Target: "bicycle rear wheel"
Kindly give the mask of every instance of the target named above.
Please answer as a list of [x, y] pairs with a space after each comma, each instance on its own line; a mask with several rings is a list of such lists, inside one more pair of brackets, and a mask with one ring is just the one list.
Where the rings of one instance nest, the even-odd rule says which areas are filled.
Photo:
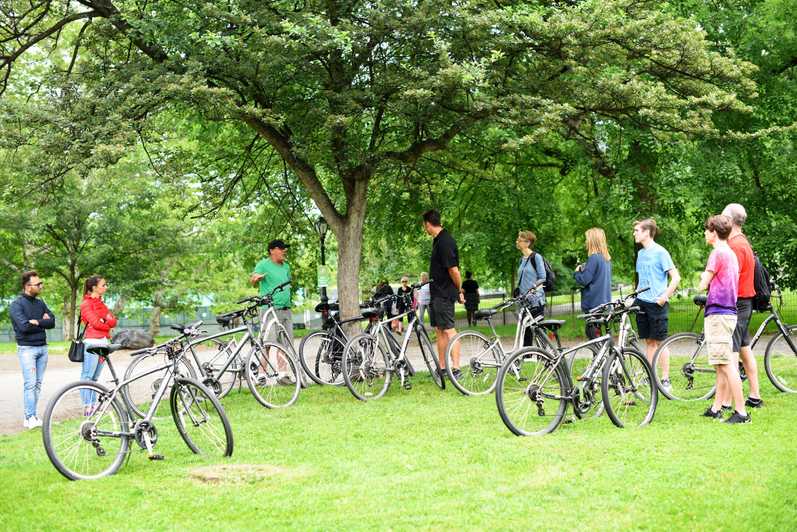
[[214, 393], [197, 381], [178, 377], [173, 384], [170, 399], [170, 405], [173, 419], [179, 433], [186, 444], [193, 453], [217, 456], [231, 456], [233, 451], [233, 436], [229, 421], [222, 407]]
[[[766, 348], [765, 355], [765, 368], [767, 375], [774, 386], [780, 391], [790, 393], [797, 393], [797, 353], [792, 349], [783, 333], [780, 332], [770, 340]], [[788, 334], [788, 338], [793, 345], [797, 347], [797, 325], [786, 326]]]
[[264, 406], [268, 408], [280, 408], [290, 406], [297, 400], [301, 387], [301, 381], [296, 364], [292, 355], [283, 345], [271, 342], [266, 342], [260, 347], [254, 347], [246, 364], [246, 376], [248, 385], [255, 398]]
[[68, 385], [54, 395], [47, 407], [43, 418], [42, 433], [43, 443], [48, 457], [53, 465], [62, 475], [71, 480], [96, 479], [116, 473], [121, 466], [129, 446], [129, 419], [126, 411], [118, 399], [111, 399], [112, 393], [107, 387], [93, 381], [78, 381]]
[[[666, 398], [673, 400], [679, 400], [692, 401], [710, 399], [714, 395], [716, 383], [716, 371], [708, 362], [708, 351], [703, 336], [693, 332], [685, 332], [672, 335], [665, 339], [656, 352], [653, 359], [653, 370], [657, 387]], [[666, 365], [669, 369], [670, 387], [662, 385], [663, 373], [662, 368]]]
[[347, 343], [344, 350], [342, 362], [342, 370], [345, 384], [354, 397], [362, 401], [367, 401], [381, 398], [386, 392], [390, 385], [392, 371], [389, 368], [389, 362], [387, 356], [379, 344], [377, 337], [370, 334], [358, 334]]
[[438, 357], [436, 352], [425, 330], [419, 327], [416, 331], [422, 356], [426, 366], [435, 384], [441, 389], [445, 389], [445, 380], [440, 369]]
[[658, 400], [658, 391], [651, 368], [645, 357], [636, 350], [623, 348], [622, 352], [613, 351], [609, 353], [603, 369], [602, 386], [602, 395], [606, 412], [614, 424], [621, 428], [647, 425], [653, 420]]
[[343, 377], [341, 368], [342, 360], [342, 355], [345, 345], [335, 334], [324, 330], [311, 333], [302, 339], [299, 348], [299, 360], [304, 371], [314, 382], [320, 385], [343, 385]]
[[502, 420], [509, 430], [517, 436], [542, 435], [554, 431], [560, 424], [564, 416], [567, 404], [565, 378], [560, 367], [556, 367], [555, 362], [549, 353], [538, 348], [529, 347], [518, 350], [508, 357], [498, 374], [496, 386], [496, 404]]
[[566, 361], [570, 376], [570, 383], [579, 390], [578, 398], [574, 405], [579, 416], [584, 417], [594, 410], [593, 414], [596, 418], [603, 413], [602, 390], [601, 386], [602, 374], [599, 367], [596, 371], [600, 373], [589, 380], [582, 380], [598, 352], [597, 348], [593, 346], [584, 346], [566, 355]]
[[[490, 339], [476, 331], [463, 331], [454, 336], [447, 346], [446, 353], [446, 368], [448, 377], [456, 389], [465, 395], [472, 396], [491, 394], [495, 387], [497, 376], [504, 358], [503, 348], [498, 339]], [[454, 372], [453, 353], [457, 348], [459, 352], [459, 377], [455, 376]]]

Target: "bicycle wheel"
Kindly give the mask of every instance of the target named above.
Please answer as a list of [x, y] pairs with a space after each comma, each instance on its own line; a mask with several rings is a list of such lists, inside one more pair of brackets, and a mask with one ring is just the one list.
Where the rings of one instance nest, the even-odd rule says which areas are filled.
[[541, 435], [554, 431], [560, 424], [564, 416], [567, 404], [565, 378], [560, 367], [555, 366], [555, 361], [548, 352], [537, 348], [530, 347], [518, 350], [508, 357], [499, 371], [496, 384], [496, 402], [501, 419], [510, 431], [518, 436]]
[[337, 336], [324, 330], [314, 332], [306, 336], [301, 340], [299, 348], [299, 359], [305, 373], [316, 383], [320, 385], [343, 385], [343, 377], [341, 369], [342, 355], [345, 345]]
[[87, 380], [71, 383], [56, 393], [48, 404], [43, 419], [42, 431], [43, 443], [48, 457], [53, 465], [62, 475], [71, 480], [97, 479], [115, 473], [120, 468], [129, 447], [129, 417], [120, 401], [113, 399], [111, 391], [101, 384]]
[[[774, 386], [780, 391], [790, 393], [797, 393], [797, 353], [792, 349], [783, 333], [779, 331], [769, 342], [766, 348], [765, 355], [765, 368], [767, 375]], [[788, 337], [792, 344], [797, 348], [797, 325], [786, 326]]]
[[392, 371], [390, 370], [387, 356], [379, 344], [377, 337], [370, 334], [357, 334], [346, 345], [343, 352], [342, 367], [344, 382], [354, 397], [362, 401], [367, 401], [380, 398], [385, 394], [390, 385]]
[[621, 353], [614, 351], [610, 352], [604, 365], [602, 381], [602, 393], [604, 405], [606, 412], [614, 424], [621, 428], [647, 425], [652, 421], [657, 407], [658, 391], [651, 368], [645, 357], [637, 351], [630, 349], [623, 349]]
[[570, 383], [580, 391], [573, 407], [577, 410], [579, 416], [584, 417], [594, 410], [593, 415], [597, 417], [603, 413], [602, 392], [601, 384], [603, 372], [598, 369], [598, 375], [593, 375], [591, 379], [583, 380], [597, 353], [597, 348], [593, 346], [584, 346], [566, 355], [565, 359], [570, 376]]
[[243, 364], [239, 354], [227, 367], [228, 360], [234, 355], [238, 345], [234, 339], [220, 345], [215, 349], [206, 349], [194, 351], [202, 374], [201, 382], [219, 398], [223, 398], [231, 391], [243, 369]]
[[[499, 339], [490, 339], [476, 331], [463, 331], [454, 336], [447, 346], [446, 353], [446, 368], [449, 379], [456, 389], [465, 395], [470, 396], [486, 395], [494, 390], [498, 373], [505, 356]], [[455, 349], [459, 349], [459, 377], [455, 376], [452, 368], [454, 368], [453, 353]]]
[[[703, 336], [697, 333], [685, 332], [670, 336], [658, 347], [653, 360], [653, 371], [657, 386], [663, 395], [671, 400], [683, 400], [688, 401], [703, 400], [713, 397], [716, 384], [716, 373], [714, 369], [708, 362], [708, 351]], [[662, 369], [666, 363], [669, 369], [670, 387], [662, 386]]]
[[298, 369], [293, 357], [283, 345], [272, 342], [262, 343], [262, 348], [254, 347], [246, 364], [246, 376], [248, 385], [255, 398], [264, 406], [268, 408], [283, 408], [291, 405], [297, 400], [301, 387], [301, 380], [298, 374]]
[[418, 338], [420, 350], [426, 366], [435, 384], [441, 389], [445, 389], [445, 380], [440, 369], [438, 357], [436, 352], [425, 330], [421, 329], [416, 329], [416, 333]]
[[[126, 370], [124, 376], [124, 382], [139, 375], [139, 377], [120, 388], [121, 396], [131, 413], [140, 418], [144, 418], [149, 407], [162, 381], [166, 376], [167, 370], [164, 366], [170, 361], [162, 352], [151, 355], [143, 355], [136, 357]], [[196, 379], [196, 373], [192, 365], [182, 357], [178, 362], [178, 375], [186, 377]], [[164, 397], [168, 397], [169, 387], [164, 393]]]
[[170, 405], [174, 422], [179, 433], [186, 444], [193, 453], [217, 456], [231, 456], [233, 451], [233, 436], [229, 421], [222, 407], [214, 393], [205, 386], [194, 380], [178, 377], [171, 388]]

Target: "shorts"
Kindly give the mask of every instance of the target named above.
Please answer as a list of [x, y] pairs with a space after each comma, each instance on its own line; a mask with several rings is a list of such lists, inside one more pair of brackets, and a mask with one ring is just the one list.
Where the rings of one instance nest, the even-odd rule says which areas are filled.
[[737, 322], [737, 315], [714, 314], [705, 317], [704, 324], [705, 337], [708, 353], [708, 363], [711, 365], [723, 365], [731, 363], [733, 359], [733, 335]]
[[430, 326], [443, 330], [453, 329], [455, 326], [455, 314], [454, 310], [455, 306], [455, 302], [444, 298], [432, 298], [429, 306]]
[[[293, 340], [293, 319], [291, 309], [275, 309], [275, 312], [280, 323], [285, 329], [291, 341]], [[278, 329], [274, 324], [269, 331], [268, 337], [260, 339], [263, 341], [268, 341], [280, 343], [286, 339], [283, 338], [277, 338], [277, 331]], [[260, 317], [260, 324], [262, 327], [262, 319], [269, 307], [260, 307], [259, 311]]]
[[741, 347], [751, 346], [751, 338], [749, 332], [749, 325], [752, 314], [752, 298], [739, 298], [737, 301], [737, 321], [733, 336], [733, 352], [738, 353]]
[[663, 307], [654, 302], [652, 303], [637, 299], [634, 304], [640, 308], [640, 312], [636, 314], [637, 329], [639, 338], [661, 341], [667, 338], [668, 334], [668, 325], [669, 303], [665, 303]]

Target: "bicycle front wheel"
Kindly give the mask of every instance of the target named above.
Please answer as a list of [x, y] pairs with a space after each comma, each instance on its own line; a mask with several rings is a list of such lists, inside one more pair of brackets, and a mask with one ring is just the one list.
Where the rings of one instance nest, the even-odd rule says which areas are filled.
[[[657, 386], [663, 395], [671, 400], [679, 400], [692, 401], [709, 399], [714, 396], [716, 384], [716, 371], [708, 362], [708, 350], [703, 335], [690, 332], [685, 332], [672, 335], [665, 339], [656, 352], [653, 359], [653, 370]], [[669, 375], [670, 385], [666, 386], [661, 382]]]
[[549, 353], [538, 348], [529, 347], [518, 350], [508, 357], [499, 371], [496, 386], [496, 402], [501, 419], [509, 430], [517, 436], [542, 435], [554, 431], [560, 424], [564, 416], [567, 403], [566, 395], [565, 377]]
[[314, 382], [320, 385], [343, 385], [343, 377], [341, 368], [342, 360], [342, 355], [345, 345], [338, 336], [324, 330], [314, 332], [304, 337], [301, 341], [299, 348], [299, 360], [304, 371]]
[[[494, 390], [498, 373], [505, 356], [499, 339], [490, 339], [476, 331], [463, 331], [454, 336], [447, 346], [446, 353], [446, 365], [448, 376], [455, 388], [465, 395], [470, 396], [487, 395]], [[459, 358], [459, 376], [454, 375], [454, 355], [458, 352]]]
[[68, 385], [54, 395], [44, 413], [42, 429], [43, 443], [48, 457], [53, 465], [62, 475], [71, 480], [97, 479], [115, 473], [121, 466], [129, 446], [129, 419], [125, 409], [106, 387], [93, 381], [78, 381]]
[[347, 343], [344, 350], [342, 362], [342, 369], [345, 384], [354, 397], [362, 401], [367, 401], [381, 398], [386, 392], [390, 385], [391, 375], [387, 356], [379, 344], [377, 337], [370, 334], [358, 334]]
[[171, 389], [170, 403], [173, 419], [179, 433], [186, 444], [193, 453], [215, 456], [231, 456], [233, 451], [233, 436], [229, 421], [215, 394], [205, 386], [196, 381], [177, 377]]
[[422, 356], [432, 379], [437, 386], [441, 389], [445, 389], [445, 380], [440, 369], [437, 353], [432, 345], [428, 335], [425, 330], [419, 327], [416, 331]]
[[248, 385], [255, 398], [264, 406], [268, 408], [283, 408], [291, 405], [297, 400], [301, 387], [301, 381], [296, 364], [292, 356], [283, 345], [272, 342], [265, 342], [261, 347], [254, 347], [249, 359], [246, 364], [246, 376]]
[[[772, 384], [780, 391], [790, 393], [797, 393], [797, 352], [790, 346], [786, 336], [781, 332], [771, 339], [766, 348], [765, 355], [765, 370]], [[797, 348], [797, 325], [786, 326], [788, 339]]]
[[647, 425], [653, 420], [658, 400], [658, 391], [651, 368], [645, 357], [636, 350], [624, 349], [620, 352], [614, 351], [610, 352], [603, 368], [602, 385], [602, 395], [606, 412], [614, 424], [621, 428]]

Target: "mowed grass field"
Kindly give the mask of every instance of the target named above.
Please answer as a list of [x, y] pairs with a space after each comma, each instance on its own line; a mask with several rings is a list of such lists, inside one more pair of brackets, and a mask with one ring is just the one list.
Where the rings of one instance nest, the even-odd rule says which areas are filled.
[[[222, 400], [234, 428], [235, 448], [232, 458], [211, 460], [191, 454], [180, 438], [166, 410], [158, 423], [161, 438], [156, 449], [167, 457], [164, 462], [149, 462], [137, 446], [117, 475], [93, 482], [68, 482], [50, 465], [38, 430], [0, 438], [0, 530], [59, 529], [150, 530], [186, 529], [223, 530], [293, 529], [298, 530], [407, 529], [672, 530], [789, 530], [797, 526], [797, 395], [778, 394], [766, 381], [763, 391], [767, 407], [754, 411], [751, 425], [728, 426], [700, 417], [705, 403], [674, 403], [661, 399], [653, 425], [640, 429], [616, 429], [606, 417], [569, 423], [546, 437], [520, 438], [510, 435], [497, 414], [494, 397], [468, 398], [451, 389], [441, 392], [425, 377], [418, 377], [412, 391], [401, 391], [395, 383], [385, 398], [368, 404], [357, 402], [345, 388], [315, 387], [304, 390], [293, 408], [269, 411], [259, 406], [245, 391]], [[241, 466], [239, 470], [210, 483], [193, 477], [199, 469], [219, 465]]]

